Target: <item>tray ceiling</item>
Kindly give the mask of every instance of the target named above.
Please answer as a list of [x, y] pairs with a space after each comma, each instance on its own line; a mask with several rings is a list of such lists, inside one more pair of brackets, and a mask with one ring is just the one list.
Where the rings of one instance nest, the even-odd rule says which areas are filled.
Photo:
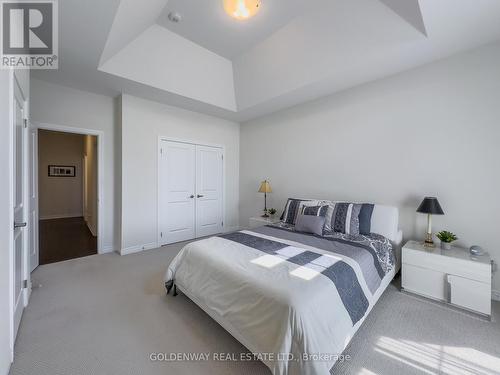
[[[60, 69], [56, 71], [39, 71], [31, 73], [36, 78], [107, 95], [116, 95], [123, 92], [174, 105], [239, 121], [243, 121], [425, 64], [461, 51], [500, 39], [500, 1], [494, 0], [262, 0], [262, 8], [256, 16], [244, 21], [233, 20], [224, 13], [221, 0], [150, 0], [143, 2], [132, 0], [66, 0], [60, 3]], [[170, 12], [178, 12], [183, 19], [175, 24], [167, 19]], [[92, 28], [87, 26], [91, 18]]]

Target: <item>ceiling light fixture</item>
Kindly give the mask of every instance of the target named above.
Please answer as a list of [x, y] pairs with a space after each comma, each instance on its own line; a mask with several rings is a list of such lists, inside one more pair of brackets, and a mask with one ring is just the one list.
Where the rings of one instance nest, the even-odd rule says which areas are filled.
[[227, 14], [234, 18], [240, 20], [244, 20], [249, 18], [255, 15], [259, 11], [261, 4], [261, 0], [224, 0], [224, 8]]

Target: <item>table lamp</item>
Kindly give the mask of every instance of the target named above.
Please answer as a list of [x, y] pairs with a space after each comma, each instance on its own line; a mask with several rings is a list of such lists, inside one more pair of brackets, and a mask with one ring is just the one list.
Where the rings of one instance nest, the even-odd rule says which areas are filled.
[[425, 247], [434, 247], [432, 232], [432, 215], [444, 215], [444, 212], [441, 207], [436, 197], [425, 197], [420, 205], [417, 210], [417, 212], [427, 214], [428, 216], [428, 221], [426, 237], [424, 244]]
[[263, 193], [264, 193], [264, 202], [265, 200], [264, 214], [261, 216], [267, 218], [270, 216], [267, 213], [267, 193], [271, 193], [272, 191], [271, 187], [268, 181], [266, 180], [262, 182], [258, 191], [258, 192]]

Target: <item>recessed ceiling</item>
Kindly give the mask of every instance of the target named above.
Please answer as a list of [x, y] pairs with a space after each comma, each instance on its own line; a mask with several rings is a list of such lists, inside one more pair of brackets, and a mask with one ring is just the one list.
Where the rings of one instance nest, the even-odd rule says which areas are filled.
[[[135, 0], [65, 0], [60, 3], [60, 69], [55, 71], [32, 71], [34, 78], [106, 95], [116, 95], [122, 92], [237, 121], [243, 121], [425, 64], [488, 43], [500, 40], [500, 0], [262, 0], [262, 9], [251, 19], [239, 22], [225, 14], [220, 0], [150, 0], [143, 2]], [[170, 10], [182, 14], [182, 21], [175, 24], [165, 19]]]
[[[263, 0], [258, 13], [252, 18], [245, 20], [237, 20], [225, 13], [222, 0], [169, 0], [166, 6], [157, 21], [158, 24], [228, 59], [232, 59], [265, 39], [296, 17], [321, 5], [324, 0]], [[176, 12], [182, 15], [182, 21], [178, 23], [171, 22], [168, 18], [169, 12]]]

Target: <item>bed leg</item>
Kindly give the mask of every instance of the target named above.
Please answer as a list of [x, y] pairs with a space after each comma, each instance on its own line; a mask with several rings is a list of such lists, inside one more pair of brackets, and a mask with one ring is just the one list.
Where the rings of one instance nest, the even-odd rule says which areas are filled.
[[170, 292], [170, 291], [174, 285], [173, 279], [165, 283], [166, 294], [168, 295]]

